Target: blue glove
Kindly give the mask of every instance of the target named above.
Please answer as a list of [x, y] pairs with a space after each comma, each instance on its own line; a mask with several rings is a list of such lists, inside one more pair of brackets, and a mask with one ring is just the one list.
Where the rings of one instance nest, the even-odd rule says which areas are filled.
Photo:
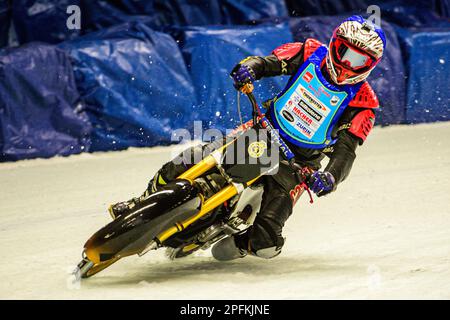
[[311, 191], [312, 191], [319, 197], [320, 197], [329, 193], [335, 190], [336, 186], [335, 179], [331, 173], [329, 172], [315, 171], [310, 177], [308, 181], [308, 185]]
[[245, 84], [249, 83], [253, 83], [255, 80], [255, 76], [254, 71], [248, 66], [239, 64], [235, 66], [230, 75], [234, 82], [234, 87], [238, 90], [240, 90]]

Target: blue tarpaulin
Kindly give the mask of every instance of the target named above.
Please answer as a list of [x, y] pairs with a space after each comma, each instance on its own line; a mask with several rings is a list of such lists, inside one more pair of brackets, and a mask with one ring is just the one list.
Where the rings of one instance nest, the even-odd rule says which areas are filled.
[[155, 3], [160, 13], [166, 18], [163, 20], [169, 21], [171, 25], [179, 26], [194, 25], [211, 25], [223, 23], [223, 18], [220, 6], [219, 0], [204, 1], [200, 0], [156, 0]]
[[440, 16], [448, 18], [450, 18], [450, 2], [447, 0], [435, 0], [434, 3], [434, 10], [440, 14]]
[[344, 1], [328, 0], [323, 0], [319, 1], [315, 0], [304, 0], [300, 1], [296, 0], [286, 0], [286, 3], [289, 10], [291, 16], [300, 16], [304, 17], [307, 16], [330, 15], [339, 15], [350, 11], [356, 14], [360, 14], [365, 13], [368, 6], [374, 2], [373, 0], [348, 0]]
[[[206, 1], [198, 0], [118, 0], [113, 2], [105, 0], [92, 1], [88, 0], [82, 0], [82, 7], [86, 14], [83, 24], [84, 30], [97, 30], [126, 22], [135, 21], [140, 21], [156, 30], [163, 30], [168, 27], [173, 26], [202, 25], [216, 25], [226, 23], [222, 8], [219, 0]], [[231, 17], [227, 20], [231, 20]]]
[[276, 17], [287, 16], [288, 12], [284, 0], [275, 0], [271, 1], [263, 0], [213, 0], [209, 1], [199, 0], [123, 0], [113, 1], [100, 0], [96, 1], [82, 0], [82, 5], [83, 11], [87, 13], [83, 21], [84, 29], [91, 30], [96, 30], [114, 25], [119, 23], [145, 19], [147, 25], [155, 29], [162, 30], [170, 26], [195, 26], [229, 24], [242, 24], [253, 21], [271, 17]]
[[120, 0], [114, 1], [100, 0], [96, 1], [86, 0], [81, 0], [81, 6], [84, 13], [82, 23], [84, 33], [99, 30], [120, 24], [133, 21], [145, 21], [145, 23], [155, 29], [161, 29], [167, 26], [180, 23], [178, 16], [178, 11], [173, 10], [169, 2], [162, 1], [160, 6], [153, 0]]
[[410, 5], [405, 5], [402, 1], [379, 5], [381, 9], [381, 20], [388, 21], [402, 27], [412, 28], [423, 27], [442, 27], [449, 26], [450, 22], [443, 17], [439, 16], [439, 12], [432, 9], [436, 9], [433, 5], [433, 1], [421, 1], [414, 3], [410, 3]]
[[[261, 25], [257, 27], [210, 27], [206, 28], [200, 27], [192, 27], [184, 30], [182, 50], [189, 68], [197, 97], [198, 104], [192, 109], [193, 119], [202, 120], [205, 127], [214, 127], [221, 130], [234, 128], [239, 122], [239, 118], [236, 103], [236, 91], [229, 76], [230, 70], [241, 60], [251, 55], [265, 56], [270, 54], [273, 49], [286, 42], [292, 42], [292, 37], [288, 24], [276, 25]], [[265, 78], [255, 85], [255, 94], [259, 101], [271, 98], [282, 89], [287, 81], [287, 77]], [[245, 119], [251, 119], [251, 108], [245, 97], [242, 95], [242, 112]]]
[[[377, 94], [381, 107], [378, 112], [376, 122], [378, 124], [391, 124], [404, 122], [405, 118], [405, 113], [404, 108], [406, 96], [405, 95], [406, 88], [403, 62], [399, 44], [395, 30], [389, 23], [382, 23], [382, 27], [385, 32], [387, 40], [387, 47], [383, 58], [368, 78], [369, 82]], [[346, 16], [327, 16], [323, 17], [317, 17], [295, 18], [291, 19], [290, 24], [295, 40], [302, 42], [307, 38], [315, 38], [327, 45], [334, 29]]]
[[[377, 113], [377, 124], [409, 123], [449, 120], [450, 114], [448, 89], [450, 66], [448, 49], [450, 22], [447, 17], [450, 7], [447, 0], [388, 0], [384, 1], [358, 0], [341, 1], [247, 0], [102, 0], [0, 0], [0, 46], [6, 45], [8, 38], [9, 21], [13, 21], [20, 43], [41, 41], [60, 45], [29, 44], [19, 48], [0, 50], [0, 161], [76, 153], [82, 150], [113, 150], [136, 146], [149, 146], [170, 143], [173, 130], [179, 128], [191, 129], [193, 120], [202, 120], [204, 128], [232, 129], [239, 123], [235, 92], [229, 73], [235, 64], [249, 55], [269, 55], [274, 48], [286, 42], [302, 41], [312, 36], [327, 44], [334, 27], [351, 14], [366, 14], [368, 5], [377, 4], [381, 9], [383, 27], [387, 36], [387, 46], [384, 58], [368, 79], [380, 99], [381, 108]], [[257, 81], [255, 93], [259, 102], [271, 98], [284, 87], [288, 77], [274, 77]], [[81, 30], [69, 30], [66, 25], [68, 5], [78, 5], [81, 10]], [[251, 118], [251, 108], [245, 97], [241, 95], [243, 120]], [[303, 18], [290, 18], [286, 15], [295, 15]]]
[[407, 122], [412, 123], [442, 121], [450, 120], [450, 93], [449, 89], [450, 69], [450, 31], [445, 32], [423, 33], [412, 34], [410, 60], [411, 64], [408, 85], [408, 97], [406, 107]]
[[224, 17], [227, 23], [232, 24], [242, 24], [268, 18], [284, 17], [288, 15], [288, 11], [284, 0], [273, 0], [269, 1], [265, 0], [221, 0], [222, 9], [224, 13]]
[[121, 149], [131, 146], [149, 146], [170, 142], [172, 130], [187, 126], [190, 122], [190, 116], [195, 97], [192, 85], [177, 44], [169, 35], [154, 31], [142, 24], [133, 22], [95, 33], [65, 43], [60, 46], [68, 52], [73, 59], [74, 69], [79, 90], [88, 107], [89, 117], [94, 126], [91, 151]]
[[13, 51], [4, 50], [0, 56], [0, 161], [15, 160], [38, 157], [50, 157], [56, 155], [66, 155], [88, 150], [90, 125], [83, 111], [83, 104], [80, 99], [73, 76], [73, 71], [68, 56], [63, 52], [51, 46], [38, 44], [29, 44]]
[[79, 6], [81, 0], [14, 0], [12, 3], [12, 19], [17, 35], [18, 39], [21, 44], [33, 41], [41, 41], [51, 43], [57, 43], [61, 41], [77, 37], [81, 31], [80, 29], [69, 29], [67, 26], [67, 20], [71, 15], [67, 13], [67, 8], [71, 5], [75, 5]]
[[320, 16], [350, 14], [371, 14], [372, 12], [367, 12], [370, 5], [375, 5], [381, 8], [381, 18], [384, 20], [388, 19], [392, 23], [391, 19], [396, 20], [402, 26], [411, 26], [415, 24], [420, 24], [433, 22], [429, 19], [435, 19], [437, 14], [443, 16], [448, 14], [450, 6], [448, 0], [381, 0], [376, 1], [372, 0], [347, 0], [343, 1], [329, 0], [323, 0], [319, 1], [315, 0], [286, 0], [286, 4], [289, 10], [291, 16]]
[[7, 0], [0, 0], [0, 47], [6, 46], [8, 42], [8, 34], [10, 23], [10, 10], [9, 1]]

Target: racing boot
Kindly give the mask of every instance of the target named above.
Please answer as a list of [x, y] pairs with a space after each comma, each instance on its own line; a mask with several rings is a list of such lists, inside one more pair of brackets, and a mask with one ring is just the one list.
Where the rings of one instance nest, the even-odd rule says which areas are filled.
[[120, 216], [127, 213], [131, 212], [134, 207], [143, 200], [147, 198], [150, 194], [158, 190], [159, 187], [165, 185], [166, 182], [161, 175], [159, 171], [149, 183], [147, 188], [143, 194], [139, 197], [135, 197], [127, 201], [120, 202], [113, 204], [109, 206], [108, 210], [111, 216], [115, 220]]
[[135, 197], [127, 201], [120, 202], [113, 204], [109, 206], [108, 210], [113, 220], [117, 219], [120, 215], [126, 214], [132, 211], [132, 210], [137, 204], [148, 196], [148, 190], [146, 190], [143, 195], [139, 197]]
[[244, 250], [246, 241], [243, 239], [247, 238], [245, 234], [242, 233], [235, 236], [227, 237], [221, 240], [213, 246], [212, 250], [212, 254], [215, 259], [219, 261], [229, 261], [245, 257], [248, 253], [245, 248]]
[[[134, 206], [154, 192], [158, 191], [160, 187], [173, 180], [188, 169], [195, 160], [203, 155], [203, 150], [206, 146], [199, 145], [187, 149], [180, 154], [173, 160], [165, 164], [152, 179], [149, 183], [146, 191], [140, 197], [111, 205], [108, 209], [111, 216], [115, 219], [121, 215], [131, 212]], [[213, 142], [210, 146], [214, 146]]]
[[249, 228], [236, 235], [223, 239], [214, 245], [212, 252], [213, 256], [216, 260], [223, 261], [228, 261], [233, 260], [244, 257], [250, 255], [257, 257], [266, 259], [270, 259], [278, 256], [281, 252], [282, 247], [285, 241], [285, 238], [281, 238], [277, 240], [279, 242], [278, 245], [274, 245], [270, 244], [260, 249], [256, 250], [250, 246], [249, 235]]

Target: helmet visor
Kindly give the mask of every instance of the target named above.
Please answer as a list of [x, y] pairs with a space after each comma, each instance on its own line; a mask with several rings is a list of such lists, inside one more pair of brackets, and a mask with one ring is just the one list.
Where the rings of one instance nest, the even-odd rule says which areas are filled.
[[362, 71], [361, 69], [372, 66], [375, 61], [371, 56], [352, 46], [345, 41], [340, 40], [342, 39], [337, 39], [335, 49], [336, 47], [336, 56], [339, 63], [347, 68], [351, 69], [355, 71]]

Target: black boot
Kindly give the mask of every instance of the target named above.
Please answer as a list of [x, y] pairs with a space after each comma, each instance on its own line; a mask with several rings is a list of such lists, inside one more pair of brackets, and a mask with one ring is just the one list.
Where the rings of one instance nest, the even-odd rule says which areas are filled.
[[229, 261], [245, 257], [248, 253], [247, 247], [248, 245], [248, 239], [247, 230], [236, 235], [224, 238], [215, 244], [212, 249], [212, 254], [215, 259], [219, 261]]
[[131, 212], [134, 207], [144, 199], [145, 199], [151, 194], [158, 190], [160, 186], [165, 185], [166, 181], [162, 177], [159, 171], [150, 181], [147, 188], [143, 194], [139, 197], [135, 197], [127, 201], [120, 202], [113, 204], [109, 206], [108, 210], [110, 214], [114, 220], [120, 216], [127, 213]]
[[164, 185], [173, 180], [185, 171], [189, 166], [184, 164], [193, 162], [186, 162], [183, 160], [185, 156], [192, 161], [195, 159], [195, 153], [202, 152], [202, 146], [196, 146], [186, 150], [175, 159], [178, 161], [171, 161], [165, 164], [150, 181], [144, 194], [137, 198], [133, 198], [127, 201], [117, 203], [110, 206], [108, 210], [113, 219], [130, 212], [136, 204], [146, 198], [151, 194], [159, 190], [159, 187]]
[[132, 211], [132, 210], [137, 204], [148, 196], [148, 192], [146, 191], [141, 197], [137, 197], [130, 199], [131, 200], [116, 203], [109, 206], [108, 210], [111, 216], [114, 220], [118, 218], [120, 216], [124, 214], [126, 214]]

